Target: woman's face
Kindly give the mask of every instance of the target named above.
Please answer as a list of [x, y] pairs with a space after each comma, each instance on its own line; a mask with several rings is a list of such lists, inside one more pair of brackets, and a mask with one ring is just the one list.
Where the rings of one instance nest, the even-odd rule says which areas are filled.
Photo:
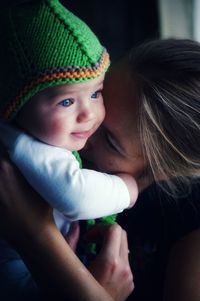
[[114, 173], [123, 172], [131, 174], [137, 179], [140, 176], [144, 169], [144, 162], [142, 154], [141, 146], [138, 134], [137, 122], [138, 118], [138, 104], [133, 80], [129, 72], [127, 60], [123, 59], [112, 67], [106, 76], [104, 84], [103, 96], [105, 101], [106, 116], [102, 126], [100, 128], [89, 140], [86, 147], [82, 152], [82, 156], [88, 161], [88, 167], [95, 168], [99, 170]]

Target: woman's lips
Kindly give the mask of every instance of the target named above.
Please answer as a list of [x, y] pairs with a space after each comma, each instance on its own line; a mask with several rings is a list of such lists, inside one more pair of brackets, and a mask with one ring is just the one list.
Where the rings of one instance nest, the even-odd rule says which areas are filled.
[[92, 133], [92, 131], [90, 130], [87, 131], [73, 132], [70, 134], [74, 137], [80, 139], [86, 139], [90, 137]]

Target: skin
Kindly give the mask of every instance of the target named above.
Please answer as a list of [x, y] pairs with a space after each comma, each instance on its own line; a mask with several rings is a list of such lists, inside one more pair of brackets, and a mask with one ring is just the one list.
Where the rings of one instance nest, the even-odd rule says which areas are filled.
[[[24, 105], [18, 114], [15, 121], [22, 129], [43, 142], [55, 146], [65, 148], [71, 151], [83, 149], [88, 139], [99, 127], [105, 116], [105, 110], [102, 93], [103, 85], [104, 75], [99, 76], [101, 77], [81, 83], [69, 84], [48, 88], [38, 93]], [[130, 196], [130, 203], [129, 208], [133, 206], [138, 196], [138, 189], [136, 181], [127, 174], [122, 173], [118, 173], [118, 175], [125, 183], [128, 189]]]
[[106, 116], [102, 125], [98, 131], [90, 138], [85, 148], [81, 152], [81, 154], [87, 162], [87, 165], [92, 168], [95, 168], [101, 171], [108, 171], [112, 173], [118, 173], [123, 172], [132, 175], [137, 181], [140, 191], [151, 183], [143, 177], [146, 166], [142, 153], [142, 149], [139, 137], [137, 124], [138, 112], [138, 104], [136, 94], [136, 88], [129, 72], [127, 61], [124, 59], [113, 65], [107, 75], [104, 85], [103, 95], [105, 100]]
[[[134, 176], [139, 184], [140, 191], [151, 184], [153, 179], [146, 179], [142, 176], [147, 167], [142, 154], [142, 148], [138, 133], [137, 123], [138, 103], [136, 94], [137, 88], [131, 76], [127, 60], [123, 59], [112, 67], [106, 77], [104, 84], [104, 89], [103, 93], [106, 110], [106, 117], [101, 128], [88, 142], [82, 153], [90, 167], [96, 168], [102, 171], [119, 172], [126, 172]], [[200, 274], [200, 230], [196, 230], [187, 235], [175, 243], [171, 250], [166, 273], [165, 289], [163, 296], [163, 301], [193, 301], [200, 300], [200, 288], [199, 284]]]
[[83, 148], [87, 140], [96, 130], [102, 122], [105, 115], [105, 111], [102, 94], [104, 76], [103, 75], [95, 79], [83, 83], [67, 84], [48, 88], [37, 94], [21, 109], [16, 119], [17, 123], [25, 130], [38, 139], [48, 144], [65, 148], [69, 150], [79, 150]]

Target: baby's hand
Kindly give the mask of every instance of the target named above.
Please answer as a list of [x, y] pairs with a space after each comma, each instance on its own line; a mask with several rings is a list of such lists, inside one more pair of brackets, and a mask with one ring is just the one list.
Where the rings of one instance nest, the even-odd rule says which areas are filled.
[[136, 181], [133, 176], [130, 175], [125, 173], [120, 173], [116, 175], [119, 176], [125, 183], [128, 189], [130, 196], [130, 204], [128, 208], [134, 207], [133, 206], [135, 203], [137, 199], [138, 195], [138, 186]]

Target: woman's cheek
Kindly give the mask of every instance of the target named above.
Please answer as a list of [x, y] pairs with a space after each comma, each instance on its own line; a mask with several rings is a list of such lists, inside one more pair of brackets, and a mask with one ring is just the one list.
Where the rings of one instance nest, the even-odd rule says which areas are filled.
[[105, 162], [102, 162], [100, 166], [101, 170], [108, 172], [114, 172], [114, 168], [115, 170], [113, 162], [107, 161], [103, 161]]
[[118, 168], [119, 163], [114, 159], [114, 155], [113, 158], [108, 155], [106, 158], [106, 154], [103, 156], [101, 156], [97, 157], [97, 161], [96, 163], [100, 170], [106, 172], [114, 173], [118, 172], [119, 166]]

